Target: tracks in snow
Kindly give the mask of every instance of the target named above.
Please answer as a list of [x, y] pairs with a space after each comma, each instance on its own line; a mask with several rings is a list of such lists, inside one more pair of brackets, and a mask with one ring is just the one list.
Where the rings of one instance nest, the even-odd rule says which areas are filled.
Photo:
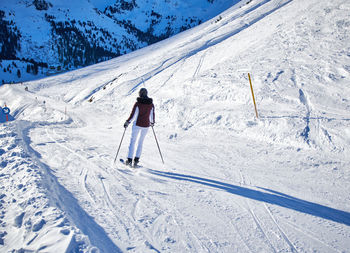
[[[131, 219], [126, 210], [123, 210], [120, 204], [116, 204], [113, 200], [109, 192], [109, 188], [105, 185], [105, 179], [112, 176], [108, 173], [109, 164], [100, 160], [99, 164], [89, 160], [89, 157], [94, 157], [99, 155], [86, 152], [73, 147], [65, 142], [58, 141], [64, 139], [56, 133], [55, 129], [51, 129], [51, 134], [47, 127], [45, 130], [48, 137], [50, 139], [57, 145], [66, 150], [75, 157], [79, 159], [80, 163], [85, 164], [84, 169], [82, 173], [80, 173], [80, 188], [87, 192], [94, 205], [97, 205], [92, 209], [110, 210], [107, 212], [103, 210], [104, 215], [102, 214], [104, 220], [111, 220], [106, 224], [115, 224], [113, 229], [109, 229], [112, 231], [117, 231], [117, 238], [122, 241], [126, 241], [135, 242], [140, 240], [140, 238], [144, 238], [143, 240], [148, 245], [152, 245], [149, 233], [138, 224]], [[124, 189], [128, 189], [132, 185], [127, 185]], [[113, 176], [113, 179], [120, 181], [117, 177]], [[117, 191], [122, 191], [123, 189], [119, 187]], [[132, 201], [136, 201], [135, 196]], [[128, 182], [125, 179], [123, 183]], [[87, 182], [89, 178], [91, 182]], [[78, 194], [82, 197], [84, 195]], [[78, 191], [80, 189], [74, 189]], [[120, 224], [117, 227], [116, 224]], [[119, 229], [123, 227], [123, 230]]]
[[[67, 160], [71, 161], [75, 159], [79, 160], [81, 171], [79, 171], [79, 185], [89, 198], [87, 200], [99, 209], [98, 216], [101, 225], [105, 227], [109, 224], [116, 224], [107, 231], [116, 240], [122, 242], [130, 242], [123, 248], [136, 249], [145, 248], [160, 251], [167, 245], [182, 241], [187, 242], [181, 246], [175, 245], [183, 249], [190, 245], [198, 251], [209, 252], [218, 248], [212, 238], [198, 228], [188, 226], [183, 222], [189, 219], [177, 206], [170, 202], [167, 196], [161, 198], [161, 193], [146, 191], [142, 188], [142, 182], [155, 179], [146, 168], [140, 169], [138, 176], [130, 175], [124, 169], [111, 169], [111, 162], [96, 149], [92, 148], [84, 150], [75, 145], [83, 142], [81, 140], [73, 138], [69, 141], [66, 127], [62, 129], [49, 126], [44, 126], [45, 133], [52, 144], [73, 155]], [[239, 197], [232, 202], [245, 212], [241, 217], [247, 222], [235, 224], [229, 221], [225, 228], [237, 231], [237, 240], [242, 241], [249, 251], [254, 252], [258, 250], [251, 242], [253, 237], [259, 246], [266, 244], [261, 248], [268, 251], [278, 252], [282, 249], [292, 252], [298, 252], [298, 248], [293, 241], [294, 234], [283, 229], [286, 225], [285, 221], [278, 220], [274, 215], [272, 206], [246, 198]], [[172, 184], [168, 192], [192, 191], [198, 187], [189, 180], [180, 184]], [[254, 187], [251, 181], [241, 170], [237, 173], [241, 186]], [[159, 236], [170, 230], [176, 230], [175, 234], [181, 234], [181, 238], [166, 238], [162, 241]], [[206, 197], [218, 204], [211, 192], [215, 192], [210, 190]], [[304, 230], [293, 223], [293, 230]], [[251, 223], [254, 224], [258, 232], [253, 232]], [[210, 207], [210, 212], [215, 212], [215, 207]], [[322, 244], [330, 249], [336, 250], [328, 245]], [[246, 223], [248, 227], [241, 226]], [[320, 240], [315, 236], [314, 240]], [[221, 221], [225, 223], [225, 218]], [[102, 146], [103, 150], [107, 148]]]
[[[73, 146], [72, 142], [68, 145], [66, 137], [57, 133], [54, 128], [50, 127], [45, 129], [46, 135], [53, 143], [74, 156], [68, 159], [77, 159], [84, 169], [80, 174], [79, 184], [81, 189], [85, 191], [89, 196], [89, 200], [100, 209], [110, 209], [108, 216], [114, 218], [107, 224], [119, 224], [118, 226], [114, 226], [116, 231], [119, 227], [118, 236], [118, 240], [126, 242], [127, 240], [132, 245], [125, 248], [133, 249], [145, 247], [157, 251], [165, 246], [156, 239], [155, 234], [164, 234], [163, 230], [176, 230], [175, 235], [181, 235], [181, 231], [186, 231], [184, 227], [180, 226], [181, 214], [176, 209], [170, 210], [167, 205], [162, 204], [155, 198], [150, 197], [148, 193], [144, 192], [140, 187], [136, 187], [138, 183], [129, 183], [134, 177], [129, 177], [121, 170], [117, 169], [109, 170], [113, 165], [107, 161], [96, 152], [85, 151]], [[196, 241], [200, 248], [205, 249], [205, 247], [196, 236], [192, 231], [188, 231], [183, 238], [164, 238], [168, 245], [176, 241], [183, 242]], [[164, 227], [164, 220], [168, 220], [167, 224], [171, 227]], [[97, 157], [98, 162], [91, 160]], [[122, 226], [124, 231], [119, 231]], [[122, 204], [119, 200], [124, 199]], [[189, 247], [184, 243], [185, 248]]]
[[[291, 252], [295, 252], [297, 253], [298, 251], [295, 246], [289, 238], [287, 234], [281, 227], [274, 216], [269, 207], [267, 203], [264, 203], [260, 204], [255, 205], [256, 207], [259, 205], [259, 206], [263, 205], [266, 212], [272, 221], [274, 226], [277, 227], [277, 231], [276, 228], [274, 234], [280, 234], [281, 238], [283, 238], [289, 247], [291, 251]], [[252, 215], [254, 220], [259, 228], [260, 228], [262, 232], [265, 236], [269, 242], [271, 246], [275, 252], [276, 252], [280, 250], [276, 250], [268, 236], [266, 230], [265, 230], [263, 225], [250, 207], [248, 202], [252, 200], [250, 200], [246, 199], [249, 211]], [[248, 176], [244, 176], [241, 169], [239, 169], [240, 176], [242, 181], [241, 180], [241, 184], [246, 185], [246, 179], [244, 179]]]

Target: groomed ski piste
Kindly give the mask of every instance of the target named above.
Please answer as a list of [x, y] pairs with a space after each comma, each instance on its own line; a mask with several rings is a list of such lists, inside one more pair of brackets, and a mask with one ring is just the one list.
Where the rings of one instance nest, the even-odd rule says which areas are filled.
[[[350, 11], [350, 2], [346, 0], [323, 1], [315, 0], [254, 0], [241, 2], [214, 19], [165, 41], [113, 60], [68, 73], [19, 85], [4, 85], [0, 87], [0, 104], [11, 109], [9, 123], [1, 114], [0, 135], [0, 252], [309, 252], [350, 252]], [[140, 169], [131, 169], [113, 161], [124, 130], [123, 124], [129, 115], [141, 87], [147, 88], [155, 103], [156, 113], [155, 131], [166, 163], [162, 163], [151, 128], [145, 140]], [[131, 131], [131, 126], [126, 131], [118, 159], [126, 157]], [[251, 74], [259, 116], [256, 120], [247, 73]]]

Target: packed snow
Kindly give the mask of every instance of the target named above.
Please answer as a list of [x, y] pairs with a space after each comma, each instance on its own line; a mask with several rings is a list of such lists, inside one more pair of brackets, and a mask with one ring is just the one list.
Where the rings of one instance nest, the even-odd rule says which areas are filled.
[[[350, 2], [345, 0], [324, 1], [312, 0], [253, 0], [236, 5], [208, 22], [169, 39], [113, 60], [71, 72], [19, 85], [0, 86], [0, 105], [11, 109], [9, 121], [0, 113], [0, 207], [0, 252], [350, 252], [350, 41]], [[155, 102], [156, 124], [154, 128], [165, 162], [161, 160], [152, 129], [147, 134], [141, 159], [142, 168], [129, 168], [119, 162], [119, 158], [126, 158], [132, 128], [127, 128], [116, 163], [113, 162], [124, 131], [123, 124], [128, 117], [141, 87], [145, 87]], [[256, 119], [248, 77], [250, 72], [259, 114]]]

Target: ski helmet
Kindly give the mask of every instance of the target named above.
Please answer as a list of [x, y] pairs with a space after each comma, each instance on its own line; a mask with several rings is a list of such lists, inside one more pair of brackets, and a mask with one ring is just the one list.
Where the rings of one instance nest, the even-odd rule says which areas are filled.
[[139, 92], [139, 96], [143, 98], [146, 97], [147, 97], [147, 93], [148, 93], [146, 88], [141, 88]]

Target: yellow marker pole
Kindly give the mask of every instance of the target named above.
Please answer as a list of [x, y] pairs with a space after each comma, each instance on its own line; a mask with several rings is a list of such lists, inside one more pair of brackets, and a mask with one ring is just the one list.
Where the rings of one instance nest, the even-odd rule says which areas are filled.
[[256, 115], [257, 119], [258, 117], [259, 119], [258, 114], [257, 108], [254, 95], [252, 83], [250, 73], [248, 73], [248, 76], [250, 84], [251, 91], [254, 105]]

